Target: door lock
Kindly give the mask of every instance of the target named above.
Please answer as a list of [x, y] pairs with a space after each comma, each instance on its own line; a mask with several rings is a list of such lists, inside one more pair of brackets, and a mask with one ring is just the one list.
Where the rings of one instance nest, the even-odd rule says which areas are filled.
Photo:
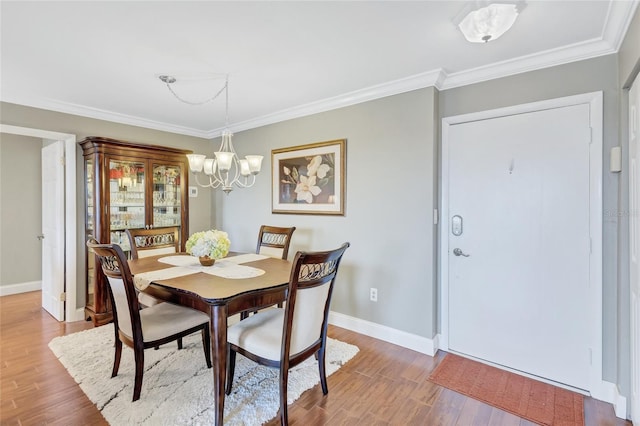
[[469, 256], [471, 255], [463, 253], [461, 249], [460, 248], [456, 248], [453, 250], [453, 254], [456, 256], [470, 257]]

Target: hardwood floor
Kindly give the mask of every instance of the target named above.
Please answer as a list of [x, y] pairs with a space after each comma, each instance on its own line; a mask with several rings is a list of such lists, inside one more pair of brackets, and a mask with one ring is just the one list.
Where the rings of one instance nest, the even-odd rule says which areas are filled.
[[[337, 327], [329, 327], [330, 336], [356, 345], [361, 349], [357, 356], [328, 378], [329, 394], [323, 397], [319, 385], [304, 393], [289, 409], [290, 425], [321, 425], [533, 425], [533, 423], [436, 385], [427, 380], [430, 373], [445, 355], [441, 352], [431, 357]], [[90, 322], [59, 323], [40, 307], [40, 291], [0, 297], [0, 367], [1, 386], [0, 424], [4, 426], [15, 425], [107, 425], [106, 421], [58, 361], [48, 347], [48, 342], [56, 336], [69, 334], [92, 327]], [[611, 405], [586, 397], [585, 402], [585, 425], [632, 425], [628, 422], [616, 418]], [[278, 421], [274, 419], [268, 425], [277, 425]]]

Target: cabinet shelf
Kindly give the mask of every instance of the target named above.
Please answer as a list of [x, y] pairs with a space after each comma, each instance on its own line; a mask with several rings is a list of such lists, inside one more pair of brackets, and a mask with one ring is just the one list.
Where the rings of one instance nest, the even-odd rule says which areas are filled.
[[[188, 237], [188, 164], [186, 156], [190, 151], [159, 146], [138, 144], [98, 137], [90, 137], [81, 142], [85, 163], [85, 193], [87, 209], [85, 219], [86, 239], [92, 236], [102, 243], [119, 244], [126, 253], [130, 252], [129, 242], [124, 231], [133, 228], [180, 226], [180, 245], [182, 251]], [[112, 318], [106, 280], [100, 271], [99, 263], [93, 254], [86, 252], [86, 294], [85, 317], [100, 325], [110, 322]]]

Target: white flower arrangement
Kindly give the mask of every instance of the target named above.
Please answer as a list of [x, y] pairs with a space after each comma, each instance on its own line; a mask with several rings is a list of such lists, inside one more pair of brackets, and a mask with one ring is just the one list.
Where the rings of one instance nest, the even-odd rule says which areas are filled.
[[207, 256], [213, 259], [222, 259], [228, 254], [230, 246], [230, 241], [226, 232], [213, 229], [213, 230], [204, 231], [195, 233], [190, 236], [186, 243], [186, 250], [190, 255], [201, 257]]

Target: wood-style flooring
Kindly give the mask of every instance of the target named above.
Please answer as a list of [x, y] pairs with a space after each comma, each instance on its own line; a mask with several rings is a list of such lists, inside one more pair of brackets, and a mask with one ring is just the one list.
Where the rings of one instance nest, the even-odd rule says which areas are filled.
[[[427, 377], [444, 356], [442, 352], [432, 357], [343, 329], [331, 326], [329, 336], [357, 345], [361, 349], [357, 356], [328, 378], [329, 394], [323, 397], [319, 385], [304, 393], [289, 409], [290, 425], [326, 425], [534, 425], [525, 420], [429, 382]], [[1, 386], [0, 424], [4, 426], [15, 425], [107, 425], [106, 421], [54, 356], [47, 345], [54, 337], [72, 333], [92, 327], [90, 322], [59, 323], [41, 308], [40, 291], [0, 297], [0, 367]], [[586, 397], [585, 402], [585, 425], [632, 425], [616, 417], [611, 405]], [[277, 425], [279, 421], [273, 420], [268, 425]]]

